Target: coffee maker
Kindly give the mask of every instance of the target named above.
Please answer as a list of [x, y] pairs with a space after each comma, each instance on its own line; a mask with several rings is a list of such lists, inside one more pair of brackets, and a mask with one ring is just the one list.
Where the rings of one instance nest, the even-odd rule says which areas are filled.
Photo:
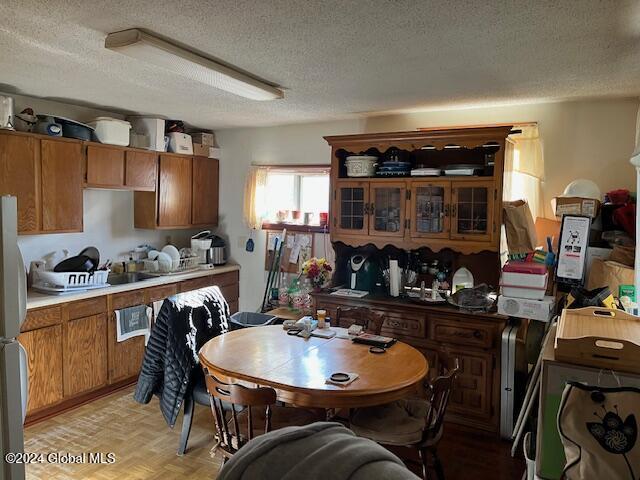
[[211, 247], [212, 244], [211, 233], [209, 230], [205, 230], [191, 237], [191, 247], [192, 253], [198, 257], [198, 264], [207, 264], [207, 252]]
[[193, 254], [197, 255], [199, 264], [209, 266], [210, 269], [212, 266], [223, 265], [226, 263], [226, 243], [224, 239], [208, 230], [199, 233], [191, 237], [191, 249]]

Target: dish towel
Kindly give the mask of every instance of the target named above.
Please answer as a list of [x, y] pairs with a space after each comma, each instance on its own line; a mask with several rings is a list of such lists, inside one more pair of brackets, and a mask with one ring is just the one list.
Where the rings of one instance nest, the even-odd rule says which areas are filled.
[[152, 313], [152, 309], [146, 305], [138, 305], [114, 311], [116, 312], [117, 342], [121, 342], [136, 336], [145, 336], [145, 346], [149, 338]]

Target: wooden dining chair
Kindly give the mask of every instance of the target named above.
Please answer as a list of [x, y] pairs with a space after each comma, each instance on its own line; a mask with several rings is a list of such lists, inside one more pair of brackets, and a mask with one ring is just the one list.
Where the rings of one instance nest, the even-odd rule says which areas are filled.
[[221, 381], [205, 369], [205, 379], [215, 423], [217, 443], [213, 449], [221, 451], [223, 458], [222, 465], [237, 452], [240, 448], [257, 435], [271, 431], [274, 420], [278, 427], [294, 425], [302, 426], [322, 419], [316, 412], [290, 407], [276, 405], [277, 398], [275, 389], [268, 387], [261, 387], [251, 388], [238, 384], [229, 384]]
[[460, 370], [458, 358], [454, 368], [445, 375], [436, 378], [429, 384], [425, 385], [425, 398], [410, 398], [379, 406], [357, 409], [351, 417], [350, 422], [351, 429], [358, 435], [371, 439], [383, 445], [388, 445], [412, 447], [418, 450], [422, 464], [423, 478], [428, 479], [428, 466], [429, 454], [433, 459], [433, 466], [438, 480], [444, 480], [444, 471], [440, 460], [437, 454], [437, 446], [443, 434], [444, 418], [446, 410], [456, 377]]
[[336, 326], [348, 327], [354, 324], [362, 326], [365, 332], [377, 335], [380, 335], [383, 324], [386, 318], [385, 314], [380, 314], [375, 312], [369, 308], [365, 307], [355, 307], [347, 308], [337, 307], [336, 312]]

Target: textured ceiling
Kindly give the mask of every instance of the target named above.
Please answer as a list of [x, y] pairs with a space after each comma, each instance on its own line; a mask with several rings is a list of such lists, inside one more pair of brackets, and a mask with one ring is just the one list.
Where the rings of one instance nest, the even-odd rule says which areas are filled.
[[[291, 123], [347, 117], [353, 114], [417, 108], [433, 108], [590, 97], [640, 95], [640, 2], [617, 0], [534, 1], [506, 0], [502, 1], [304, 0], [249, 1], [245, 0], [187, 1], [150, 0], [16, 1], [0, 0], [0, 90], [99, 106], [118, 111], [161, 114], [207, 128]], [[146, 29], [196, 49], [285, 88], [285, 100], [255, 102], [209, 88], [103, 48], [106, 33], [135, 27]]]

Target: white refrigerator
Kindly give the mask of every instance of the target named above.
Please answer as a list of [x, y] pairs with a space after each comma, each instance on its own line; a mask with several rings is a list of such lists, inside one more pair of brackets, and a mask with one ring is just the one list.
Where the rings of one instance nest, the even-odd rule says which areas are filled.
[[15, 197], [3, 196], [0, 199], [0, 433], [0, 450], [2, 466], [0, 470], [0, 480], [19, 480], [25, 478], [24, 465], [7, 463], [4, 456], [8, 453], [21, 453], [24, 448], [23, 427], [28, 390], [27, 379], [27, 362], [26, 353], [16, 339], [26, 315], [26, 279], [24, 263], [17, 242], [17, 201]]

